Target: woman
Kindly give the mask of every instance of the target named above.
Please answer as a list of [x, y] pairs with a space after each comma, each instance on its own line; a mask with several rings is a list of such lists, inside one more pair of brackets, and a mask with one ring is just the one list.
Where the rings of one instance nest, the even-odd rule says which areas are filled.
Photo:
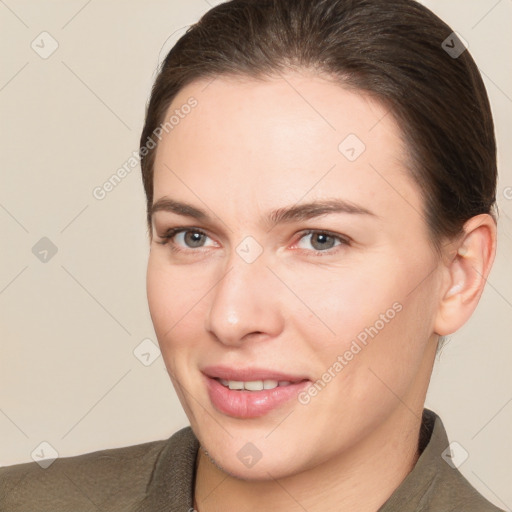
[[[435, 356], [444, 336], [461, 328], [475, 310], [493, 262], [496, 246], [496, 153], [493, 124], [487, 95], [476, 66], [463, 43], [444, 22], [413, 0], [233, 0], [211, 10], [180, 39], [164, 61], [151, 93], [140, 149], [151, 252], [148, 263], [147, 286], [150, 313], [169, 375], [191, 424], [167, 440], [59, 460], [38, 480], [28, 477], [28, 487], [13, 485], [27, 470], [26, 466], [4, 470], [7, 510], [20, 510], [39, 493], [48, 501], [48, 510], [93, 510], [91, 502], [105, 510], [170, 511], [259, 510], [458, 511], [499, 511], [474, 490], [457, 469], [465, 448], [449, 441], [439, 416], [423, 407]], [[68, 476], [90, 500], [58, 489]]]

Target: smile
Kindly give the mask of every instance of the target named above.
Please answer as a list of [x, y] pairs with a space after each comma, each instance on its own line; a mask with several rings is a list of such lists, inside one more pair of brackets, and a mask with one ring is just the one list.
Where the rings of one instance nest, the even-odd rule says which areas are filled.
[[313, 383], [307, 379], [295, 381], [268, 379], [256, 380], [234, 380], [202, 375], [211, 404], [217, 412], [235, 418], [246, 419], [262, 417], [274, 410], [284, 406], [297, 397], [299, 393]]
[[259, 391], [264, 390], [273, 389], [279, 386], [287, 386], [292, 383], [289, 381], [263, 380], [245, 381], [240, 381], [221, 379], [217, 379], [223, 386], [227, 387], [231, 390], [236, 390]]

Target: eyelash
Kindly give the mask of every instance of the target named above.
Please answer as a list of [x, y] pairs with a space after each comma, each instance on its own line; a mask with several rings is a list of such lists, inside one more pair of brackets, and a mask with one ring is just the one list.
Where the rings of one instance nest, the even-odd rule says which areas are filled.
[[[176, 235], [182, 232], [190, 232], [200, 234], [206, 237], [210, 238], [208, 234], [199, 228], [189, 227], [179, 227], [168, 229], [162, 237], [161, 235], [162, 241], [156, 241], [156, 243], [163, 245], [169, 245], [169, 248], [174, 252], [180, 253], [187, 252], [201, 252], [203, 251], [198, 251], [193, 248], [184, 249], [176, 245], [172, 240]], [[332, 248], [322, 251], [316, 250], [308, 251], [320, 257], [326, 255], [332, 255], [338, 252], [339, 248], [342, 246], [351, 246], [351, 240], [347, 237], [325, 230], [309, 229], [309, 230], [302, 231], [298, 241], [307, 236], [313, 234], [319, 234], [326, 235], [339, 241], [340, 243]], [[203, 249], [202, 246], [196, 249]], [[304, 249], [298, 249], [301, 250], [308, 250]]]

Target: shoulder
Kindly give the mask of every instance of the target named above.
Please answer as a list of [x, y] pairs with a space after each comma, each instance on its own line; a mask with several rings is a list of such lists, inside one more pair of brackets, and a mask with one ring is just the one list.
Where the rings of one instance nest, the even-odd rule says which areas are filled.
[[449, 502], [452, 511], [477, 512], [504, 512], [488, 500], [476, 490], [459, 469], [467, 456], [465, 450], [459, 443], [450, 441], [440, 417], [434, 413], [433, 417], [435, 421], [431, 451], [431, 456], [435, 457], [437, 471], [432, 483], [432, 490], [430, 498], [433, 509]]
[[107, 449], [75, 456], [58, 458], [45, 470], [37, 462], [24, 463], [0, 468], [0, 510], [12, 512], [27, 512], [36, 510], [42, 512], [95, 511], [99, 510], [126, 511], [128, 507], [143, 498], [161, 453], [171, 442], [175, 443], [189, 427], [186, 427], [167, 439], [119, 448]]
[[430, 498], [431, 507], [434, 511], [437, 506], [443, 507], [448, 502], [453, 512], [503, 512], [503, 510], [497, 507], [476, 490], [458, 468], [452, 466], [444, 461], [438, 467], [438, 473], [434, 482]]
[[479, 493], [463, 475], [459, 469], [464, 461], [465, 450], [461, 445], [455, 442], [450, 442], [441, 418], [435, 413], [428, 409], [424, 409], [420, 432], [419, 446], [421, 454], [415, 466], [402, 483], [395, 491], [379, 512], [392, 512], [396, 510], [420, 510], [424, 512], [447, 510], [454, 512], [504, 512]]

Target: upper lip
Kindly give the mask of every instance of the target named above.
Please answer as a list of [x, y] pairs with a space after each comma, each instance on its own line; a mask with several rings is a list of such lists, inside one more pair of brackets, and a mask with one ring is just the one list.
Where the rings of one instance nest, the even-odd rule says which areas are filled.
[[217, 378], [234, 381], [242, 381], [246, 382], [250, 381], [267, 380], [298, 382], [305, 380], [309, 380], [308, 377], [301, 375], [294, 375], [269, 369], [253, 367], [241, 368], [233, 368], [222, 365], [215, 365], [202, 368], [202, 373], [211, 378]]

